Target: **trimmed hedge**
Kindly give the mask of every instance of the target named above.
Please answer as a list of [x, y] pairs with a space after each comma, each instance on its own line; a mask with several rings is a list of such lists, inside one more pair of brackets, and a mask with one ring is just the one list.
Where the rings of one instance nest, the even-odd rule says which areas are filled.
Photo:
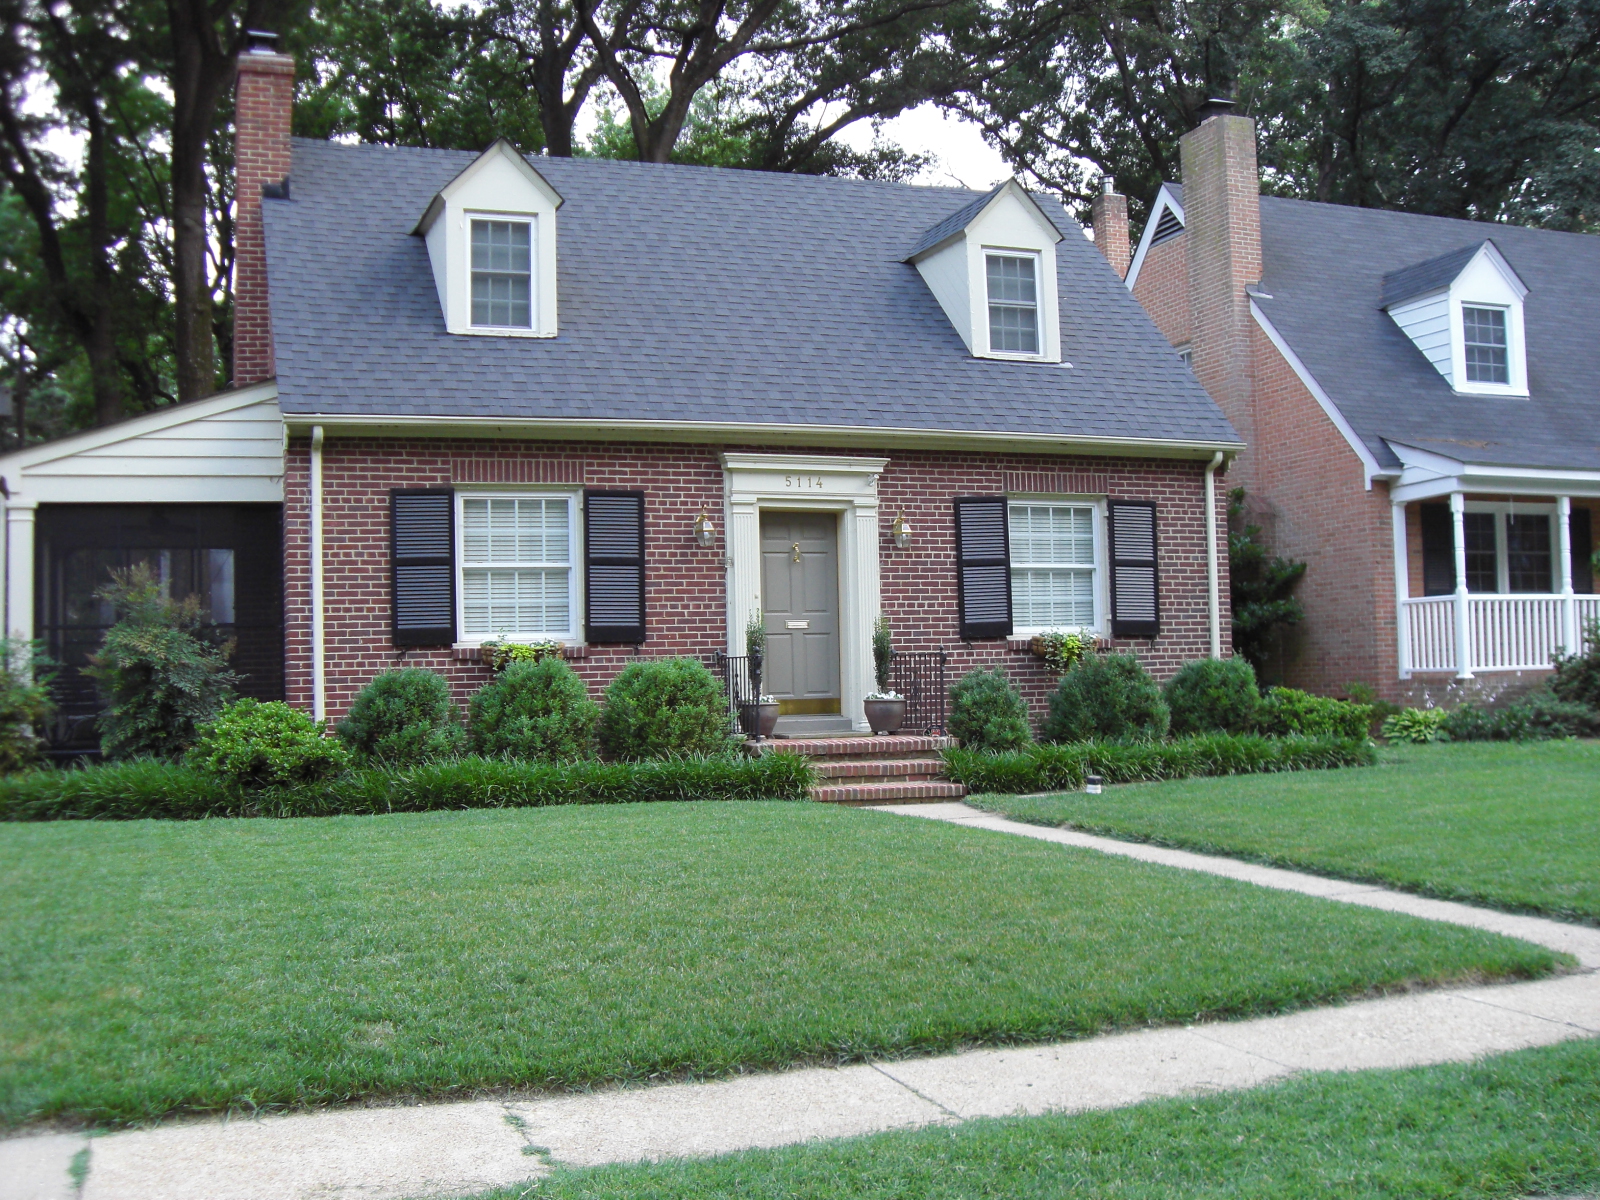
[[1158, 686], [1132, 652], [1088, 655], [1062, 677], [1052, 697], [1040, 735], [1045, 742], [1067, 743], [1098, 739], [1161, 740], [1168, 732], [1171, 714]]
[[1251, 732], [1255, 726], [1260, 700], [1254, 668], [1246, 658], [1236, 656], [1228, 659], [1200, 659], [1186, 664], [1166, 684], [1163, 694], [1171, 714], [1171, 732], [1178, 736], [1219, 732], [1239, 734]]
[[0, 779], [0, 821], [233, 817], [291, 817], [535, 806], [697, 800], [804, 800], [814, 780], [810, 765], [798, 755], [769, 754], [754, 758], [731, 756], [669, 759], [635, 763], [582, 762], [557, 764], [470, 757], [400, 769], [369, 768], [315, 785], [254, 790], [230, 789], [193, 767], [150, 760], [63, 770], [36, 770]]
[[1032, 742], [1026, 702], [1009, 679], [1003, 667], [997, 666], [991, 669], [975, 668], [963, 676], [951, 689], [948, 731], [964, 745], [993, 752], [1017, 749]]
[[947, 775], [973, 792], [1017, 794], [1080, 789], [1088, 774], [1100, 774], [1107, 783], [1151, 782], [1198, 776], [1215, 776], [1374, 765], [1377, 749], [1364, 739], [1317, 737], [1270, 738], [1254, 735], [1212, 734], [1155, 743], [1089, 742], [1037, 745], [1008, 753], [988, 754], [961, 749], [944, 751]]
[[1313, 695], [1297, 689], [1274, 687], [1269, 690], [1262, 702], [1258, 716], [1259, 729], [1268, 735], [1326, 737], [1353, 739], [1366, 737], [1370, 732], [1374, 711], [1371, 706]]

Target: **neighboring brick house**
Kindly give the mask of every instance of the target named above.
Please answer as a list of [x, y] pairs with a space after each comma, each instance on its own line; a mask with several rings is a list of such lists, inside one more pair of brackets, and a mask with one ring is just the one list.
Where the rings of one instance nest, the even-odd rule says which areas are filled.
[[1228, 480], [1249, 490], [1252, 516], [1266, 527], [1274, 551], [1310, 564], [1299, 591], [1307, 617], [1287, 641], [1286, 681], [1327, 693], [1364, 681], [1394, 699], [1496, 692], [1527, 685], [1600, 614], [1590, 558], [1600, 493], [1600, 311], [1593, 296], [1600, 269], [1600, 237], [1260, 196], [1253, 123], [1214, 101], [1208, 117], [1182, 141], [1183, 183], [1162, 185], [1125, 281], [1247, 442]]
[[524, 159], [502, 141], [480, 154], [290, 140], [291, 61], [260, 42], [240, 62], [236, 391], [0, 459], [8, 491], [8, 630], [44, 636], [76, 662], [104, 623], [89, 594], [108, 566], [147, 558], [180, 590], [199, 592], [253, 663], [279, 656], [250, 686], [335, 719], [375, 674], [405, 662], [445, 673], [462, 699], [489, 677], [478, 648], [487, 639], [556, 640], [595, 692], [638, 656], [743, 654], [746, 621], [762, 612], [770, 628], [765, 688], [781, 698], [789, 731], [864, 730], [874, 620], [886, 614], [902, 651], [945, 651], [951, 678], [975, 665], [1003, 663], [1039, 707], [1051, 682], [1027, 639], [1044, 628], [1090, 629], [1167, 676], [1185, 661], [1227, 652], [1226, 566], [1216, 476], [1242, 442], [1061, 205], [1008, 182], [986, 194], [851, 180], [584, 159]]

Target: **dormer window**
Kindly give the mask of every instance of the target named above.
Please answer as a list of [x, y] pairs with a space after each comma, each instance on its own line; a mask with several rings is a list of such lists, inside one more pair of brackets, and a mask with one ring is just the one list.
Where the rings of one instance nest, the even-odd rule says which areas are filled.
[[446, 331], [451, 334], [489, 337], [553, 338], [558, 335], [557, 214], [563, 198], [508, 141], [500, 138], [435, 195], [413, 233], [425, 241]]
[[987, 253], [986, 257], [990, 339], [990, 350], [1003, 353], [1037, 354], [1039, 350], [1038, 323], [1038, 292], [1036, 280], [1036, 257], [1029, 255]]
[[1389, 273], [1383, 278], [1380, 305], [1457, 394], [1477, 396], [1527, 397], [1529, 393], [1524, 324], [1524, 300], [1528, 290], [1492, 241], [1484, 241]]
[[526, 329], [532, 327], [532, 222], [473, 219], [471, 223], [471, 275], [472, 325], [479, 327], [501, 327]]
[[1510, 383], [1506, 309], [1463, 305], [1462, 311], [1464, 338], [1466, 375], [1469, 382], [1506, 385]]
[[1035, 363], [1062, 362], [1057, 255], [1064, 234], [1036, 199], [1013, 179], [968, 202], [925, 232], [905, 260], [915, 267], [963, 344], [973, 357]]

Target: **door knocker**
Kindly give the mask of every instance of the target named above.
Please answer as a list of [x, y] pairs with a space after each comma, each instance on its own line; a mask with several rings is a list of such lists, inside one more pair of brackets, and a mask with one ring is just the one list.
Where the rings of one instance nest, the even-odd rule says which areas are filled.
[[793, 555], [793, 563], [799, 563], [802, 561], [801, 556], [800, 546], [798, 542], [794, 542], [792, 547]]

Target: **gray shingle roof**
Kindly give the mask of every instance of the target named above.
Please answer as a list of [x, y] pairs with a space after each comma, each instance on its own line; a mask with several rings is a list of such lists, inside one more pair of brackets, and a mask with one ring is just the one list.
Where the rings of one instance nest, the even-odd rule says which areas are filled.
[[1450, 285], [1489, 239], [1484, 239], [1454, 251], [1388, 273], [1382, 278], [1379, 305], [1385, 308], [1428, 293], [1442, 290]]
[[777, 423], [1235, 442], [1233, 430], [1099, 255], [1055, 201], [1040, 203], [1065, 236], [1058, 246], [1062, 355], [1073, 367], [973, 359], [914, 268], [901, 261], [922, 233], [974, 200], [973, 192], [838, 179], [580, 159], [536, 159], [536, 167], [566, 199], [559, 220], [560, 335], [553, 339], [465, 337], [446, 334], [424, 242], [409, 235], [434, 194], [473, 160], [469, 153], [294, 142], [292, 200], [264, 200], [279, 398], [285, 413]]
[[[1477, 463], [1549, 468], [1600, 469], [1600, 308], [1594, 293], [1600, 274], [1600, 237], [1269, 197], [1261, 198], [1264, 275], [1263, 288], [1272, 298], [1256, 301], [1384, 468], [1399, 466], [1385, 439]], [[1529, 290], [1524, 305], [1530, 399], [1457, 395], [1381, 307], [1387, 276], [1480, 246], [1487, 234]]]

